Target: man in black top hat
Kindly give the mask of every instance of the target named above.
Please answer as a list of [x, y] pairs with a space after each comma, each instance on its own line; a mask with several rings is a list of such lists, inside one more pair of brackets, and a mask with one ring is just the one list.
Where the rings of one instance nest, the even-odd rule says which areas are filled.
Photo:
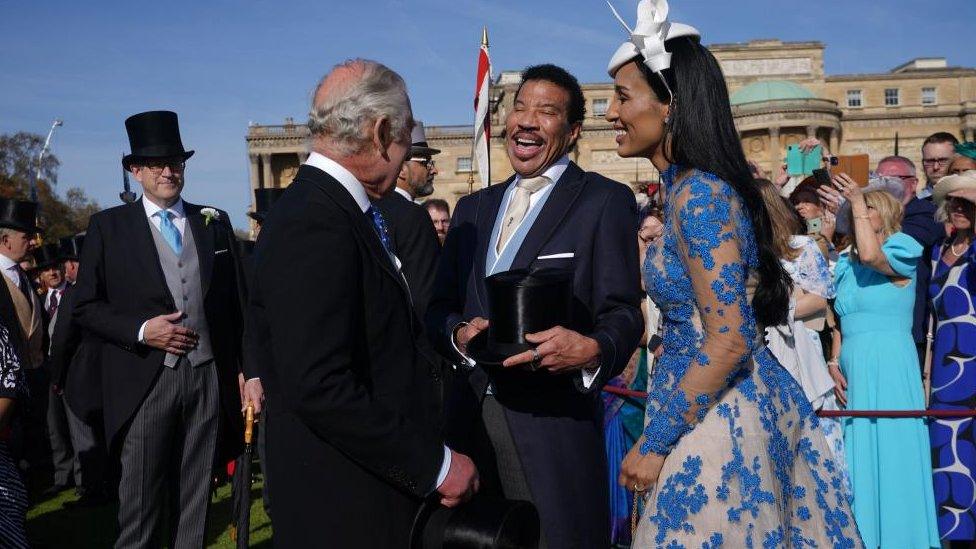
[[42, 293], [40, 300], [42, 305], [44, 329], [49, 341], [44, 348], [46, 361], [48, 380], [43, 394], [32, 395], [33, 399], [43, 398], [46, 402], [46, 422], [54, 469], [54, 483], [44, 494], [48, 496], [53, 496], [73, 485], [82, 487], [82, 475], [71, 441], [67, 413], [62, 395], [51, 377], [50, 358], [50, 341], [67, 285], [58, 255], [59, 248], [57, 243], [48, 243], [34, 250], [33, 254], [35, 266], [34, 271], [40, 280]]
[[433, 181], [438, 172], [433, 157], [441, 151], [428, 146], [422, 121], [417, 121], [411, 133], [411, 146], [408, 158], [402, 165], [394, 188], [374, 203], [380, 210], [386, 220], [394, 253], [402, 263], [402, 270], [409, 287], [415, 308], [422, 319], [430, 298], [440, 251], [440, 244], [436, 233], [424, 208], [413, 201], [418, 198], [429, 196], [433, 191]]
[[[625, 368], [643, 332], [637, 251], [634, 240], [638, 227], [636, 201], [629, 187], [581, 169], [566, 156], [580, 136], [585, 104], [578, 81], [559, 66], [544, 65], [527, 68], [506, 121], [507, 154], [516, 174], [508, 180], [460, 199], [442, 253], [427, 320], [432, 337], [436, 336], [444, 353], [472, 370], [466, 381], [457, 384], [446, 406], [448, 441], [471, 452], [482, 475], [484, 490], [500, 492], [510, 499], [530, 499], [540, 511], [543, 542], [548, 548], [609, 546], [609, 491], [602, 428], [601, 387]], [[573, 301], [570, 317], [564, 325], [524, 336], [535, 348], [507, 359], [502, 366], [474, 363], [464, 354], [473, 338], [489, 326], [489, 291], [485, 279], [500, 272], [549, 268], [571, 272]], [[524, 313], [539, 316], [539, 310]], [[513, 326], [498, 326], [504, 332]]]
[[[141, 200], [92, 215], [82, 255], [74, 317], [80, 326], [105, 341], [100, 347], [106, 435], [111, 450], [120, 453], [121, 467], [118, 547], [159, 547], [166, 538], [174, 548], [203, 546], [213, 465], [218, 455], [217, 440], [227, 445], [222, 457], [231, 457], [239, 447], [242, 434], [241, 399], [237, 381], [241, 362], [242, 323], [240, 266], [233, 230], [226, 212], [185, 202], [182, 198], [186, 161], [194, 153], [183, 148], [175, 112], [155, 111], [135, 115], [125, 120], [132, 153], [123, 157], [123, 165], [140, 183], [144, 192]], [[170, 525], [164, 529], [163, 519], [168, 513]]]
[[47, 383], [42, 366], [44, 355], [43, 307], [33, 285], [20, 263], [29, 260], [35, 237], [39, 230], [36, 224], [37, 206], [35, 202], [13, 199], [0, 199], [0, 270], [3, 274], [0, 285], [0, 319], [10, 332], [11, 343], [21, 362], [31, 397], [23, 407], [22, 455], [30, 464], [35, 465], [48, 460], [50, 450], [45, 433], [45, 397], [47, 393]]

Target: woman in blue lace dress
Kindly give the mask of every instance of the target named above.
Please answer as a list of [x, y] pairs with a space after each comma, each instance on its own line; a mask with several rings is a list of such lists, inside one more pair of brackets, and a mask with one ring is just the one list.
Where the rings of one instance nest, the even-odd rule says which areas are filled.
[[648, 158], [661, 173], [665, 194], [665, 234], [649, 249], [643, 269], [648, 294], [662, 310], [664, 351], [649, 384], [648, 425], [621, 465], [620, 483], [645, 494], [646, 505], [638, 526], [633, 547], [861, 547], [840, 475], [811, 406], [799, 385], [763, 345], [761, 326], [785, 323], [789, 308], [790, 280], [772, 249], [769, 217], [748, 168], [733, 124], [727, 92], [719, 65], [689, 26], [666, 22], [666, 2], [641, 1], [637, 29], [609, 63], [616, 91], [606, 117], [617, 131], [618, 155]]

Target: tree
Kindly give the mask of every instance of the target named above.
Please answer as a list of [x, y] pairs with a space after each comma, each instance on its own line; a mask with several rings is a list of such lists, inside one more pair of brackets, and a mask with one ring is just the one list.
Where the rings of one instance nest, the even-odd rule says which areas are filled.
[[[75, 187], [68, 189], [63, 198], [53, 189], [57, 182], [57, 172], [60, 162], [53, 154], [47, 154], [41, 163], [41, 178], [37, 186], [37, 192], [40, 208], [39, 223], [43, 230], [44, 241], [56, 242], [59, 238], [72, 235], [86, 230], [90, 216], [101, 208], [96, 203], [89, 199], [82, 189]], [[19, 132], [12, 134], [0, 134], [0, 197], [26, 199], [30, 196], [31, 183], [36, 176], [38, 155], [43, 147], [44, 140], [43, 136], [26, 132]]]

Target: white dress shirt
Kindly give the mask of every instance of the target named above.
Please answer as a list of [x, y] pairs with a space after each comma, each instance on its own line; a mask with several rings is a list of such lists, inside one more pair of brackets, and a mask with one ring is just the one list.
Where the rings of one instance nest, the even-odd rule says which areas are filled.
[[414, 198], [410, 195], [410, 193], [403, 189], [395, 185], [394, 190], [394, 191], [402, 196], [408, 200], [412, 202], [414, 202]]
[[[186, 218], [184, 204], [181, 197], [174, 204], [167, 209], [172, 215], [171, 220], [179, 232], [182, 238], [185, 234], [186, 222]], [[161, 220], [157, 213], [164, 209], [150, 201], [144, 194], [141, 199], [146, 215], [149, 221], [157, 230], [161, 230]], [[137, 336], [137, 341], [144, 343], [144, 331], [149, 319], [143, 322], [139, 328]]]
[[[184, 203], [180, 197], [175, 204], [166, 209], [174, 215], [171, 218], [173, 223], [179, 231], [181, 238], [185, 233], [186, 219]], [[157, 230], [160, 230], [161, 220], [156, 214], [163, 209], [148, 199], [144, 195], [141, 200], [145, 210], [147, 217]]]
[[57, 288], [49, 289], [45, 296], [43, 306], [45, 310], [48, 310], [50, 307], [52, 296], [57, 295], [58, 300], [58, 304], [60, 307], [61, 298], [63, 297], [63, 293], [67, 286], [67, 282], [63, 281]]
[[[321, 170], [333, 177], [347, 190], [365, 215], [371, 204], [363, 186], [356, 177], [343, 166], [331, 159], [317, 152], [311, 152], [305, 163], [306, 164]], [[447, 477], [451, 463], [451, 450], [444, 444], [444, 455], [440, 470], [436, 479], [433, 491], [440, 487]], [[391, 255], [394, 259], [398, 269], [401, 265], [399, 260], [392, 252]]]
[[14, 283], [14, 285], [24, 291], [24, 288], [21, 287], [21, 280], [19, 275], [18, 266], [19, 264], [8, 257], [4, 255], [0, 254], [0, 269], [6, 277]]

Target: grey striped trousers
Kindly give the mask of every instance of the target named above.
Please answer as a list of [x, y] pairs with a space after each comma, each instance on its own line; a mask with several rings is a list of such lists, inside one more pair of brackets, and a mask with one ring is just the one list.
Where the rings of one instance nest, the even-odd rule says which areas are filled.
[[219, 419], [219, 393], [215, 365], [212, 361], [194, 368], [182, 359], [176, 368], [163, 367], [155, 384], [137, 412], [125, 436], [121, 453], [121, 479], [119, 489], [119, 519], [120, 533], [115, 548], [155, 548], [163, 546], [164, 516], [169, 518], [165, 541], [174, 549], [203, 548]]

